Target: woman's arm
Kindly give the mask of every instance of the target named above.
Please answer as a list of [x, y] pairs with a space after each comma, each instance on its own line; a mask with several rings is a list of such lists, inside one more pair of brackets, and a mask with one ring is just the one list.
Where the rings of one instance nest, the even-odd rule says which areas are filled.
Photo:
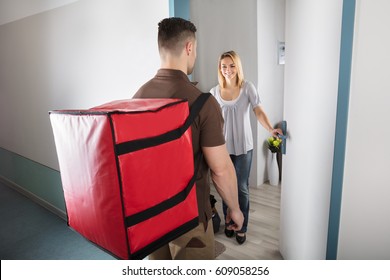
[[263, 109], [261, 105], [260, 105], [258, 106], [257, 106], [253, 109], [256, 116], [260, 124], [271, 134], [275, 137], [278, 137], [278, 134], [283, 135], [282, 130], [278, 128], [276, 129], [273, 128], [268, 117]]

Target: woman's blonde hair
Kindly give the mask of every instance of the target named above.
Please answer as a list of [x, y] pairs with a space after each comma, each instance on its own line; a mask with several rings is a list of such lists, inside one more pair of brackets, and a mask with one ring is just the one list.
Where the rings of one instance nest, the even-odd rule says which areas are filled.
[[218, 81], [221, 88], [225, 88], [226, 86], [226, 81], [224, 76], [222, 75], [221, 70], [221, 62], [223, 58], [229, 57], [231, 58], [236, 67], [237, 72], [236, 83], [237, 86], [241, 87], [244, 82], [244, 76], [240, 57], [238, 55], [235, 51], [227, 51], [229, 52], [225, 52], [220, 56], [218, 64]]

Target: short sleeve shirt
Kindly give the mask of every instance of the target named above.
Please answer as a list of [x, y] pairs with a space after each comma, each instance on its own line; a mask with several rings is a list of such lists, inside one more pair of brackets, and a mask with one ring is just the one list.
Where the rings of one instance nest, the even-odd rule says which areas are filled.
[[220, 86], [218, 85], [211, 89], [210, 91], [221, 107], [224, 120], [224, 134], [229, 154], [236, 155], [246, 154], [248, 151], [253, 149], [253, 138], [250, 120], [250, 111], [261, 104], [260, 98], [254, 85], [248, 81], [244, 81], [243, 85], [240, 90], [239, 96], [234, 100], [230, 101], [224, 100], [221, 96]]
[[[190, 81], [185, 73], [179, 70], [165, 69], [159, 69], [156, 75], [139, 89], [134, 96], [134, 98], [174, 98], [187, 99], [190, 107], [201, 93]], [[225, 144], [223, 132], [223, 119], [220, 106], [213, 96], [210, 96], [192, 125], [192, 140], [193, 144], [194, 158], [198, 159], [201, 152], [201, 147], [210, 147], [219, 146]], [[199, 222], [205, 223], [211, 218], [212, 214], [209, 195], [210, 195], [209, 168], [203, 158], [200, 164], [197, 181], [196, 182], [199, 216]], [[197, 166], [197, 161], [194, 166]]]

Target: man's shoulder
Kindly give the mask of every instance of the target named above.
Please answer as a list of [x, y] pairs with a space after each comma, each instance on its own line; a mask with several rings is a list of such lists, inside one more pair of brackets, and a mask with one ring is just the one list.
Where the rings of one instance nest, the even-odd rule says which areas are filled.
[[133, 98], [146, 98], [150, 97], [146, 95], [148, 95], [148, 91], [149, 93], [153, 87], [153, 82], [154, 78], [152, 78], [140, 87], [133, 96]]
[[209, 118], [214, 118], [216, 117], [219, 121], [222, 115], [221, 108], [217, 101], [213, 95], [209, 93], [200, 93], [203, 94], [210, 94], [210, 95], [205, 103], [201, 112], [201, 113], [206, 120]]
[[[215, 96], [210, 93], [207, 93], [208, 94], [210, 94], [210, 95], [206, 103], [209, 104], [207, 105], [213, 108], [213, 109], [217, 109], [217, 111], [220, 110], [220, 106], [215, 97]], [[202, 93], [205, 95], [206, 93]]]

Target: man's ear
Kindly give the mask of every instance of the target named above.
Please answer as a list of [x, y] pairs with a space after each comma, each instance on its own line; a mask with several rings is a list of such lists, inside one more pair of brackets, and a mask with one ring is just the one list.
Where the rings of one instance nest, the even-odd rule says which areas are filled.
[[187, 41], [185, 47], [187, 56], [188, 55], [190, 55], [193, 50], [193, 42], [191, 41]]

